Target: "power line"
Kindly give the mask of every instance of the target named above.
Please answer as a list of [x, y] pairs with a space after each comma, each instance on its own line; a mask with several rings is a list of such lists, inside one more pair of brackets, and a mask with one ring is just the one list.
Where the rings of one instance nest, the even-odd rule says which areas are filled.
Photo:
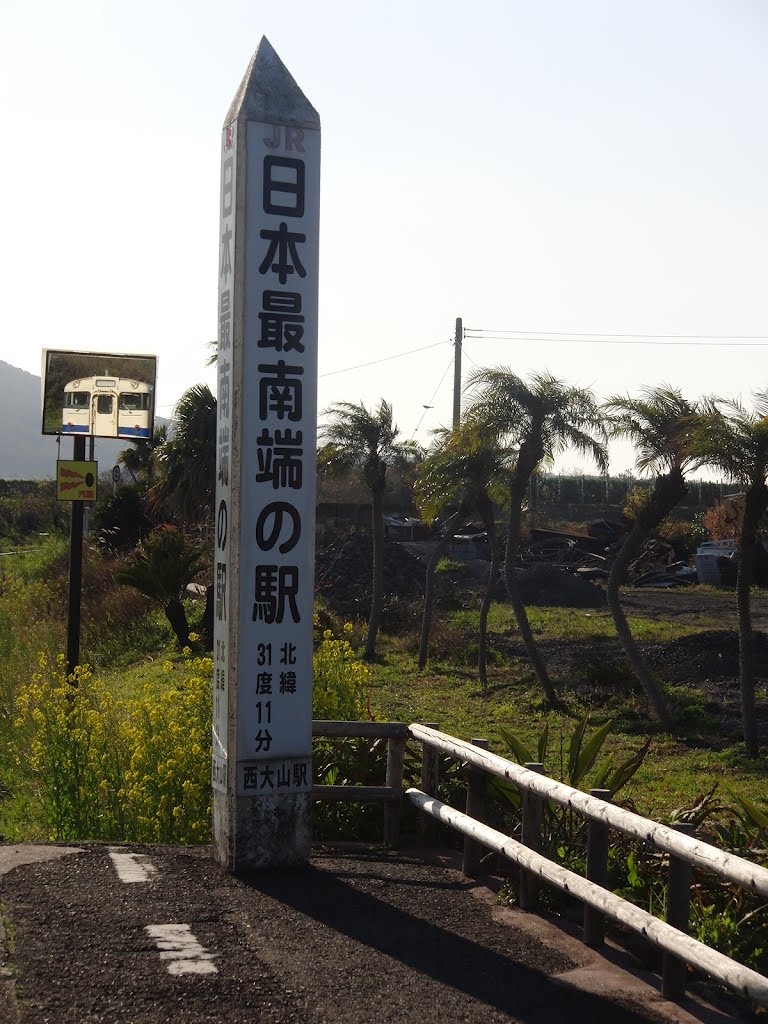
[[467, 351], [466, 346], [462, 346], [463, 355], [470, 360], [469, 361], [478, 369], [482, 369], [479, 365], [472, 357]]
[[[713, 347], [765, 347], [768, 343], [768, 336], [760, 335], [702, 335], [698, 336], [684, 335], [640, 335], [622, 334], [598, 336], [577, 333], [569, 334], [562, 332], [498, 332], [468, 328], [464, 336], [480, 340], [497, 341], [533, 342], [554, 341], [560, 339], [567, 344], [597, 344], [621, 346], [626, 345], [641, 345], [674, 347], [693, 346], [701, 348]], [[713, 340], [721, 338], [729, 340]]]
[[507, 329], [466, 328], [464, 333], [477, 332], [485, 335], [492, 334], [515, 335], [543, 335], [564, 337], [603, 338], [628, 338], [647, 339], [651, 338], [704, 340], [711, 339], [739, 339], [768, 340], [768, 335], [715, 334], [711, 335], [701, 334], [694, 335], [678, 334], [642, 334], [599, 332], [582, 332], [522, 331]]
[[[321, 378], [332, 376], [375, 365], [407, 356], [449, 343], [449, 341], [443, 341], [404, 352], [395, 354], [365, 363], [325, 373], [317, 375]], [[451, 344], [453, 339], [450, 339]]]
[[427, 406], [425, 406], [421, 417], [413, 431], [411, 437], [412, 440], [418, 430], [428, 410], [428, 407], [431, 407], [434, 400], [439, 390], [443, 383], [448, 372], [454, 364], [454, 359], [452, 357], [441, 377], [439, 382], [432, 395]]

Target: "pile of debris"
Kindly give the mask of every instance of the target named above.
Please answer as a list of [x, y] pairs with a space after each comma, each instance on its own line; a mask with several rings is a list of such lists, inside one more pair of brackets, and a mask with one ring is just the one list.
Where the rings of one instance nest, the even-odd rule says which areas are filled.
[[[532, 564], [544, 564], [576, 574], [586, 580], [608, 578], [614, 559], [622, 544], [628, 525], [600, 520], [588, 524], [587, 533], [538, 529], [532, 530], [533, 543], [521, 553], [521, 563], [524, 567]], [[696, 571], [685, 561], [680, 560], [672, 544], [656, 537], [647, 541], [639, 557], [629, 565], [627, 583], [639, 587], [675, 587], [696, 581]]]
[[647, 541], [639, 557], [630, 563], [627, 580], [632, 586], [671, 587], [696, 582], [696, 571], [684, 561], [678, 559], [674, 547], [668, 542], [655, 538]]
[[[370, 611], [373, 558], [371, 533], [364, 530], [354, 530], [318, 539], [315, 564], [315, 587], [318, 594], [323, 596], [333, 610], [343, 616], [366, 618]], [[395, 594], [399, 597], [411, 599], [423, 596], [425, 580], [425, 566], [399, 543], [388, 539], [384, 548], [384, 594]]]
[[553, 565], [541, 563], [532, 566], [516, 570], [516, 576], [522, 600], [527, 606], [540, 607], [565, 607], [591, 609], [605, 608], [607, 601], [605, 591], [601, 589], [579, 575], [565, 571]]

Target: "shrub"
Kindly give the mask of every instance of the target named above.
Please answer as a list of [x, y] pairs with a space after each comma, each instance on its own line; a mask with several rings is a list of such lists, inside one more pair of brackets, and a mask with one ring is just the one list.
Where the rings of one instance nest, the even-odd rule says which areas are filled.
[[53, 661], [40, 654], [38, 670], [22, 688], [17, 700], [18, 720], [17, 762], [24, 760], [38, 791], [52, 840], [90, 839], [200, 843], [210, 839], [211, 659], [186, 659], [179, 666], [167, 661], [162, 669], [171, 677], [168, 689], [159, 696], [154, 688], [127, 702], [115, 701], [105, 686], [94, 678], [87, 666], [80, 666], [67, 678], [63, 654]]
[[724, 504], [718, 503], [703, 514], [702, 523], [708, 533], [711, 540], [717, 540], [732, 539], [736, 537], [737, 522], [732, 511], [727, 509]]
[[38, 660], [38, 670], [21, 689], [16, 702], [19, 717], [14, 725], [21, 732], [17, 742], [17, 764], [24, 762], [36, 785], [52, 841], [85, 838], [116, 838], [125, 830], [118, 792], [128, 763], [128, 752], [121, 724], [121, 709], [94, 679], [86, 666], [78, 666], [74, 675], [68, 679], [63, 654], [52, 661], [42, 652]]
[[[91, 839], [194, 844], [211, 840], [211, 777], [212, 659], [191, 657], [186, 647], [179, 662], [166, 661], [161, 667], [165, 689], [159, 693], [156, 682], [133, 699], [118, 702], [85, 665], [67, 677], [64, 656], [38, 655], [38, 669], [21, 688], [16, 701], [16, 762], [33, 781], [51, 839], [65, 841]], [[315, 687], [312, 712], [316, 718], [354, 720], [365, 716], [367, 667], [358, 660], [348, 640], [325, 629], [314, 655]], [[344, 633], [350, 635], [353, 626], [345, 623]]]
[[114, 574], [115, 581], [135, 588], [142, 594], [161, 604], [177, 639], [180, 648], [186, 647], [189, 639], [189, 625], [182, 600], [188, 584], [207, 565], [202, 545], [191, 542], [183, 532], [175, 526], [167, 524], [156, 528], [136, 550], [132, 563]]
[[39, 533], [64, 533], [69, 523], [69, 506], [56, 500], [54, 481], [10, 481], [0, 480], [0, 536], [6, 543], [19, 544], [39, 543]]
[[645, 507], [648, 503], [653, 492], [653, 487], [645, 485], [636, 485], [627, 496], [624, 502], [622, 509], [624, 516], [631, 521], [634, 522], [638, 515]]
[[335, 638], [331, 629], [324, 630], [313, 657], [313, 718], [323, 720], [360, 720], [365, 714], [366, 704], [368, 669], [357, 657], [348, 639], [354, 630], [352, 624], [348, 622], [343, 625], [344, 637]]
[[707, 533], [702, 524], [696, 521], [684, 520], [668, 520], [659, 527], [659, 536], [672, 545], [678, 558], [685, 559], [691, 558], [698, 547], [707, 537]]
[[142, 486], [128, 486], [119, 489], [98, 502], [96, 506], [93, 525], [98, 543], [109, 552], [123, 551], [134, 547], [149, 534], [154, 524], [147, 508], [146, 488]]
[[181, 664], [165, 663], [164, 668], [173, 683], [161, 696], [147, 690], [140, 700], [132, 702], [126, 728], [131, 754], [121, 797], [129, 813], [129, 829], [136, 833], [125, 838], [147, 841], [190, 843], [208, 842], [211, 837], [211, 792], [210, 779], [212, 700], [212, 662], [210, 658], [190, 658], [186, 647], [186, 658]]

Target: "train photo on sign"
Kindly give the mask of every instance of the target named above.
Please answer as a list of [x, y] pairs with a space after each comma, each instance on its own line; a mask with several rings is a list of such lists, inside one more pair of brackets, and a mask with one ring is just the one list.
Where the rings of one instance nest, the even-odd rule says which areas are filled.
[[104, 376], [92, 376], [70, 381], [64, 387], [61, 433], [89, 436], [142, 439], [150, 438], [152, 431], [153, 396], [151, 386], [142, 381]]
[[42, 399], [43, 413], [42, 434], [65, 436], [149, 441], [153, 435], [157, 370], [156, 356], [43, 350]]

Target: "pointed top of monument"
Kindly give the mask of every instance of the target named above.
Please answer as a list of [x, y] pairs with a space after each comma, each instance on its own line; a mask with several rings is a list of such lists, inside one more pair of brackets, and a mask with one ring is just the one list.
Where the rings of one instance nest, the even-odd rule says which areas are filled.
[[320, 129], [320, 121], [318, 113], [306, 97], [266, 37], [263, 36], [252, 58], [225, 119], [225, 127], [236, 118], [283, 124], [310, 129]]

